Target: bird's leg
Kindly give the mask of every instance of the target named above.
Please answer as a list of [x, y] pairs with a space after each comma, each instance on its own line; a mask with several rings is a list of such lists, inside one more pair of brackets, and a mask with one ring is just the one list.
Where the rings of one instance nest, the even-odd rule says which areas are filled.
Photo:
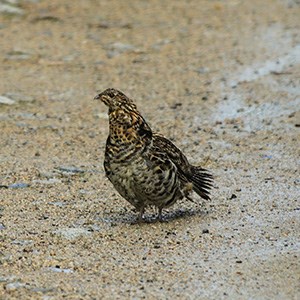
[[181, 191], [182, 196], [186, 198], [190, 201], [195, 203], [195, 202], [190, 196], [191, 190], [192, 192], [193, 184], [191, 183], [189, 181]]
[[196, 202], [188, 195], [185, 195], [186, 198], [190, 201], [194, 203]]
[[143, 217], [145, 209], [146, 208], [142, 207], [139, 212], [138, 219], [139, 222], [143, 222], [144, 221]]
[[158, 216], [157, 217], [159, 221], [162, 221], [162, 207], [158, 207]]

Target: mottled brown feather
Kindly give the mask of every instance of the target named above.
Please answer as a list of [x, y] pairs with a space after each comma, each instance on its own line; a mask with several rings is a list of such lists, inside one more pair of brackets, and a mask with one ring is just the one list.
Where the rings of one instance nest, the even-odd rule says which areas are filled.
[[209, 194], [213, 179], [210, 173], [206, 170], [196, 166], [191, 165], [185, 155], [169, 140], [163, 136], [157, 133], [153, 133], [150, 127], [139, 112], [134, 102], [121, 92], [110, 88], [97, 95], [94, 99], [99, 99], [108, 106], [109, 122], [109, 135], [107, 139], [105, 153], [104, 166], [107, 176], [121, 196], [131, 203], [140, 212], [139, 216], [141, 220], [145, 209], [148, 205], [153, 205], [157, 207], [159, 211], [159, 217], [161, 218], [162, 209], [173, 204], [179, 199], [185, 197], [190, 199], [189, 195], [192, 189], [200, 196], [205, 199], [210, 199]]

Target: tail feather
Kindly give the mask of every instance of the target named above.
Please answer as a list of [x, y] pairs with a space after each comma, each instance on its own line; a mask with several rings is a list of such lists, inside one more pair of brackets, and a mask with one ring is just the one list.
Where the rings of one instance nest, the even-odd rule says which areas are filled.
[[193, 184], [193, 190], [201, 197], [206, 200], [210, 200], [210, 194], [209, 190], [211, 189], [213, 181], [213, 177], [207, 170], [200, 167], [194, 167], [193, 165], [192, 170], [192, 174], [190, 178], [190, 179]]

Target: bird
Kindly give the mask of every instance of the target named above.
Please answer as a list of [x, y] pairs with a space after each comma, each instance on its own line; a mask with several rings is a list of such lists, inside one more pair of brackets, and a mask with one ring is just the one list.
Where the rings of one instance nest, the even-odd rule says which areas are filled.
[[198, 166], [191, 165], [187, 158], [177, 146], [168, 139], [159, 133], [153, 132], [149, 125], [138, 110], [136, 105], [133, 100], [128, 97], [122, 92], [113, 88], [108, 88], [94, 97], [95, 100], [100, 100], [108, 107], [109, 125], [109, 133], [106, 142], [104, 161], [104, 167], [106, 175], [120, 195], [135, 207], [138, 212], [138, 221], [143, 221], [143, 219], [146, 207], [153, 206], [158, 210], [158, 219], [162, 221], [162, 210], [174, 204], [177, 200], [185, 198], [192, 201], [191, 192], [194, 191], [201, 197], [206, 200], [210, 200], [210, 192], [213, 182], [213, 177], [210, 172], [203, 168]]

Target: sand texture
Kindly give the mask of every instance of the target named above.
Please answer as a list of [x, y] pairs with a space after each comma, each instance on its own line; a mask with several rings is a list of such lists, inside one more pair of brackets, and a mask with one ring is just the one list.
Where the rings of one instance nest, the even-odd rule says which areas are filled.
[[[300, 137], [300, 2], [296, 0], [213, 1], [209, 0], [156, 0], [102, 1], [40, 0], [8, 1], [0, 0], [0, 299], [292, 299], [300, 299], [300, 182], [299, 171]], [[145, 224], [135, 224], [137, 214], [129, 204], [119, 196], [105, 176], [103, 168], [104, 147], [108, 131], [107, 107], [93, 99], [95, 94], [109, 87], [118, 88], [136, 101], [137, 106], [153, 129], [167, 136], [186, 154], [192, 164], [204, 166], [214, 174], [215, 182], [211, 201], [206, 202], [194, 196], [195, 203], [182, 200], [164, 211], [164, 222], [155, 222], [155, 210], [147, 209]]]

